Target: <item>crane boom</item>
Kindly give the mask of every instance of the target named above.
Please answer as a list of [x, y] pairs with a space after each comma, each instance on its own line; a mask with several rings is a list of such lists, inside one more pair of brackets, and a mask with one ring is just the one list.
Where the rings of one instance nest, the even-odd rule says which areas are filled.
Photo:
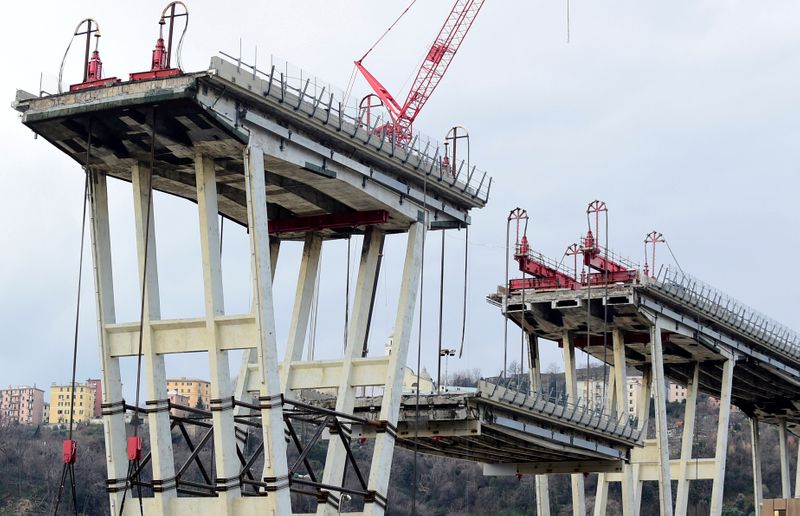
[[412, 124], [420, 111], [440, 82], [474, 21], [485, 0], [456, 0], [454, 5], [449, 15], [430, 48], [418, 72], [412, 87], [402, 108], [396, 124], [395, 132], [400, 140], [410, 138]]
[[362, 64], [363, 58], [355, 63], [356, 67], [366, 80], [387, 109], [392, 120], [391, 126], [393, 137], [400, 143], [411, 141], [412, 125], [420, 111], [440, 82], [474, 21], [485, 0], [456, 0], [446, 20], [428, 51], [418, 71], [410, 92], [401, 107], [388, 91]]

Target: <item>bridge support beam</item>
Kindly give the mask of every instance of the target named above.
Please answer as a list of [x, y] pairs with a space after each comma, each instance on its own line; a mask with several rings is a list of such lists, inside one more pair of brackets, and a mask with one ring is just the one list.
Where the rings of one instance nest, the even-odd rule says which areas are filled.
[[659, 504], [661, 516], [672, 516], [672, 495], [669, 452], [667, 429], [666, 404], [666, 381], [664, 371], [661, 327], [657, 319], [651, 329], [651, 355], [656, 408], [655, 412], [656, 432], [656, 437], [659, 459]]
[[790, 484], [790, 471], [788, 442], [788, 436], [785, 419], [780, 419], [778, 426], [779, 440], [781, 491], [781, 497], [787, 499], [791, 497]]
[[[529, 355], [529, 394], [534, 395], [543, 391], [541, 383], [541, 368], [540, 351], [538, 337], [526, 332]], [[549, 483], [547, 475], [540, 474], [535, 476], [536, 511], [538, 516], [550, 516]]]
[[216, 471], [215, 483], [219, 493], [219, 499], [222, 506], [217, 509], [227, 514], [232, 512], [234, 499], [241, 496], [234, 424], [233, 407], [231, 403], [230, 372], [227, 350], [221, 350], [216, 323], [216, 317], [224, 315], [224, 307], [221, 268], [219, 223], [215, 167], [213, 160], [203, 155], [197, 155], [195, 160], [201, 251], [202, 259], [207, 339], [209, 346], [208, 350], [210, 390], [210, 406], [215, 439], [214, 452]]
[[151, 411], [147, 415], [150, 441], [153, 482], [159, 484], [159, 490], [154, 493], [154, 503], [151, 507], [151, 514], [169, 514], [170, 500], [176, 496], [175, 474], [164, 357], [153, 350], [153, 331], [150, 322], [160, 320], [160, 302], [157, 261], [156, 256], [155, 221], [151, 186], [152, 172], [144, 163], [135, 163], [132, 168], [132, 180], [140, 286], [144, 285], [143, 291], [142, 350], [143, 374], [147, 397], [146, 404]]
[[762, 474], [760, 450], [760, 446], [759, 423], [757, 418], [751, 417], [749, 420], [751, 432], [751, 449], [753, 477], [755, 516], [762, 516], [761, 504], [763, 500], [763, 491]]
[[676, 514], [686, 514], [688, 510], [688, 502], [689, 482], [687, 474], [688, 472], [688, 464], [692, 457], [693, 442], [695, 425], [695, 419], [699, 379], [700, 364], [696, 363], [693, 369], [693, 375], [687, 386], [687, 396], [685, 402], [684, 424], [680, 460], [680, 468], [677, 489], [676, 506], [675, 510]]
[[735, 364], [735, 357], [730, 357], [724, 362], [720, 394], [720, 409], [718, 423], [715, 457], [717, 466], [713, 482], [710, 510], [711, 516], [720, 516], [722, 512], [723, 493], [729, 428], [729, 423], [731, 408], [731, 400], [733, 377], [733, 371]]
[[[355, 405], [356, 389], [352, 386], [353, 360], [361, 356], [368, 325], [374, 291], [377, 284], [378, 266], [383, 247], [384, 235], [378, 228], [370, 227], [363, 240], [360, 263], [350, 325], [347, 332], [347, 343], [337, 390], [336, 411], [342, 413], [352, 413]], [[339, 439], [332, 438], [329, 441], [322, 483], [328, 485], [341, 485], [347, 458], [347, 451]], [[332, 515], [340, 512], [340, 502], [338, 496], [328, 493], [327, 503], [317, 505], [317, 515]]]
[[[577, 388], [577, 382], [575, 358], [575, 346], [568, 332], [565, 332], [563, 339], [563, 352], [565, 372], [566, 388], [568, 399], [574, 403], [577, 402], [578, 397]], [[584, 479], [582, 474], [572, 474], [571, 480], [573, 516], [582, 516], [586, 515], [585, 498]]]
[[277, 151], [275, 142], [267, 139], [255, 128], [251, 128], [250, 141], [245, 151], [245, 170], [248, 224], [252, 260], [254, 312], [258, 342], [256, 349], [258, 376], [258, 389], [264, 447], [263, 479], [273, 499], [272, 509], [278, 514], [291, 514], [291, 505], [280, 384], [278, 373], [277, 345], [273, 301], [270, 243], [268, 228], [267, 205], [264, 160], [265, 150]]
[[382, 516], [385, 511], [386, 495], [388, 486], [396, 436], [389, 428], [396, 428], [399, 417], [404, 372], [414, 318], [414, 309], [416, 305], [419, 288], [425, 234], [427, 221], [424, 214], [420, 213], [421, 222], [413, 223], [409, 231], [400, 295], [399, 297], [388, 370], [380, 413], [380, 419], [387, 422], [387, 429], [376, 437], [368, 484], [370, 490], [375, 492], [374, 499], [365, 503], [363, 514]]
[[107, 186], [106, 175], [98, 172], [90, 172], [90, 206], [92, 250], [94, 267], [94, 278], [100, 352], [101, 377], [103, 382], [102, 397], [102, 405], [106, 452], [106, 461], [110, 508], [112, 514], [119, 514], [126, 479], [127, 461], [125, 450], [126, 437], [119, 358], [111, 356], [106, 325], [116, 323], [116, 316], [114, 298]]
[[[647, 435], [649, 426], [649, 418], [651, 403], [652, 379], [652, 369], [648, 369], [643, 372], [642, 384], [641, 384], [638, 395], [638, 415], [640, 434], [643, 440], [647, 439]], [[635, 485], [636, 489], [635, 496], [635, 505], [637, 513], [641, 511], [641, 505], [643, 482], [640, 465], [634, 465], [634, 471]]]

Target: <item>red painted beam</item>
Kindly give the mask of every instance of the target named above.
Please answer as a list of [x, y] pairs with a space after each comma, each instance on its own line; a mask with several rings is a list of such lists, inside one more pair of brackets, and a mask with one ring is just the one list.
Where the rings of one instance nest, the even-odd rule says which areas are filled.
[[305, 232], [327, 229], [353, 228], [353, 227], [374, 225], [388, 222], [389, 216], [386, 210], [372, 210], [370, 211], [362, 211], [293, 218], [289, 219], [278, 219], [269, 221], [269, 233]]

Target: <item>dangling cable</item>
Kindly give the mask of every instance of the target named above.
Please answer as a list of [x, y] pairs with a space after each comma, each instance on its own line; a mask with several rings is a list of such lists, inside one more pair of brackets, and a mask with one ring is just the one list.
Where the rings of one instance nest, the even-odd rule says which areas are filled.
[[[607, 405], [607, 397], [609, 394], [607, 391], [608, 373], [607, 346], [608, 319], [608, 254], [609, 250], [608, 221], [608, 210], [605, 213], [605, 250], [604, 285], [604, 309], [603, 332], [603, 391], [602, 402]], [[623, 403], [623, 400], [618, 400], [618, 404]], [[624, 363], [621, 367], [625, 367]]]
[[80, 312], [81, 292], [85, 237], [85, 231], [89, 189], [90, 162], [92, 141], [91, 118], [87, 121], [87, 149], [84, 169], [85, 175], [85, 182], [84, 186], [78, 274], [73, 349], [69, 421], [68, 440], [64, 442], [64, 463], [58, 492], [53, 511], [54, 516], [57, 514], [62, 497], [66, 478], [68, 474], [70, 478], [74, 514], [78, 515], [74, 467], [76, 455], [76, 444], [72, 439], [73, 433], [77, 359]]
[[443, 310], [444, 288], [445, 260], [445, 230], [441, 230], [441, 245], [440, 268], [439, 302], [438, 327], [438, 347], [437, 370], [437, 388], [439, 393], [442, 393], [441, 376], [442, 346], [443, 328]]
[[[421, 248], [420, 276], [419, 312], [416, 375], [416, 398], [415, 419], [419, 421], [421, 354], [422, 345], [423, 319], [424, 279], [425, 250], [428, 225], [427, 188], [428, 184], [427, 175], [425, 173], [423, 185], [423, 218], [424, 218]], [[418, 485], [418, 468], [417, 470], [419, 430], [418, 425], [415, 425], [414, 438], [413, 463], [413, 476], [412, 503], [412, 515], [416, 515], [416, 493]]]
[[[87, 24], [87, 31], [85, 34], [87, 35], [87, 55], [85, 56], [87, 63], [83, 63], [86, 68], [89, 56], [88, 54], [90, 43], [91, 34], [95, 31], [95, 50], [97, 50], [97, 45], [100, 34], [100, 28], [98, 23], [93, 18], [86, 18], [80, 22], [76, 27], [65, 51], [59, 68], [58, 81], [58, 92], [59, 94], [63, 93], [63, 87], [62, 83], [63, 73], [67, 56], [75, 37], [84, 33], [80, 33], [79, 31], [82, 25], [86, 22]], [[80, 82], [87, 81], [86, 70], [84, 70], [84, 75]], [[96, 28], [92, 31], [92, 22]]]
[[465, 335], [467, 312], [467, 305], [468, 293], [467, 289], [468, 283], [468, 266], [469, 244], [469, 228], [468, 224], [465, 228], [465, 242], [464, 265], [464, 281], [463, 298], [462, 315], [461, 340], [459, 354], [459, 359], [461, 358], [463, 353], [465, 340]]
[[[153, 202], [152, 196], [153, 190], [152, 186], [155, 164], [156, 113], [156, 108], [152, 107], [152, 121], [149, 175], [147, 185], [147, 205], [143, 231], [144, 236], [142, 270], [142, 279], [140, 305], [139, 335], [137, 356], [136, 385], [134, 409], [137, 424], [134, 425], [134, 439], [139, 439], [138, 432], [140, 425], [139, 420], [139, 411], [142, 359], [145, 305], [147, 280], [151, 214]], [[128, 489], [133, 487], [134, 479], [138, 487], [138, 495], [141, 513], [143, 514], [141, 487], [139, 480], [141, 465], [139, 453], [132, 457], [130, 448], [128, 449], [129, 465], [125, 488], [120, 506], [120, 515], [123, 514], [125, 499]]]
[[[675, 263], [682, 274], [684, 273], [682, 268], [676, 258], [669, 244], [669, 241], [665, 239], [665, 243]], [[653, 270], [653, 274], [657, 273]]]

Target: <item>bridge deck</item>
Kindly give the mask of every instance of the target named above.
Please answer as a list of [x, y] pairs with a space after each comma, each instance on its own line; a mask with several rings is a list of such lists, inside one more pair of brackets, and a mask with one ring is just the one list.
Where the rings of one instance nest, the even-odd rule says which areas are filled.
[[[587, 289], [513, 292], [509, 298], [509, 318], [517, 324], [523, 324], [533, 335], [560, 342], [566, 331], [577, 347], [581, 347], [598, 360], [614, 365], [611, 329], [621, 329], [624, 336], [626, 363], [643, 370], [651, 363], [650, 331], [655, 317], [667, 322], [662, 334], [665, 375], [670, 379], [684, 385], [692, 378], [694, 363], [700, 362], [700, 389], [710, 395], [719, 397], [724, 354], [737, 354], [732, 393], [733, 404], [748, 414], [755, 415], [766, 422], [776, 423], [783, 418], [795, 432], [800, 430], [800, 344], [795, 333], [681, 272], [666, 270], [657, 278], [644, 278], [640, 283]], [[502, 289], [488, 297], [490, 303], [502, 306]]]
[[[238, 223], [247, 224], [243, 154], [249, 138], [249, 125], [259, 125], [279, 142], [265, 159], [271, 220], [385, 209], [390, 219], [380, 227], [389, 232], [404, 231], [417, 217], [416, 207], [425, 205], [433, 212], [434, 227], [457, 227], [469, 224], [469, 210], [486, 204], [491, 181], [482, 171], [442, 167], [440, 150], [416, 139], [406, 148], [368, 129], [323, 91], [317, 99], [308, 95], [305, 88], [280, 76], [249, 73], [216, 56], [207, 71], [158, 80], [122, 83], [109, 87], [42, 97], [18, 91], [15, 108], [23, 114], [22, 122], [83, 166], [89, 153], [90, 165], [111, 176], [130, 182], [132, 166], [137, 162], [149, 165], [152, 150], [155, 168], [154, 189], [195, 201], [194, 157], [201, 152], [215, 161], [221, 214]], [[325, 229], [326, 239], [351, 234], [350, 228]], [[303, 232], [281, 234], [282, 239], [303, 238]]]
[[[523, 393], [481, 380], [476, 394], [419, 395], [419, 407], [416, 395], [404, 395], [397, 431], [399, 445], [411, 449], [416, 447], [421, 452], [495, 465], [537, 463], [551, 471], [617, 471], [630, 456], [631, 449], [642, 445], [637, 425], [626, 419], [619, 421], [605, 414], [590, 411], [586, 408]], [[381, 397], [357, 398], [355, 415], [375, 420], [380, 410]], [[352, 436], [372, 438], [376, 429], [365, 425], [354, 424]], [[314, 402], [326, 408], [333, 408], [333, 399]]]

